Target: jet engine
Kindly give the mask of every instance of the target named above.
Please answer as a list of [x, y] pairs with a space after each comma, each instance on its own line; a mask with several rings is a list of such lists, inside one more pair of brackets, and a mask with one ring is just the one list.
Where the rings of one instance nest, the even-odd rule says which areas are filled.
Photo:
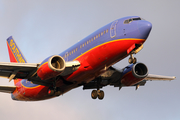
[[148, 69], [145, 64], [141, 63], [135, 63], [137, 64], [132, 64], [124, 68], [122, 74], [121, 82], [123, 85], [128, 86], [134, 85], [138, 83], [144, 79], [148, 74]]
[[38, 78], [39, 76], [41, 79], [42, 80], [47, 80], [51, 78], [55, 77], [59, 75], [64, 71], [65, 67], [65, 63], [64, 59], [60, 56], [59, 55], [56, 55], [49, 57], [44, 60], [39, 67], [37, 71]]

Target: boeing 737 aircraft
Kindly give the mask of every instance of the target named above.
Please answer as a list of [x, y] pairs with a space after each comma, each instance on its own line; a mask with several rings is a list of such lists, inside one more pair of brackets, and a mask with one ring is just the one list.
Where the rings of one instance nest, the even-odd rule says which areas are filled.
[[[137, 62], [137, 59], [132, 55], [139, 52], [143, 48], [143, 44], [147, 39], [152, 27], [151, 23], [137, 16], [130, 16], [118, 19], [110, 23], [99, 29], [63, 52], [57, 55], [52, 55], [48, 57], [39, 63], [27, 63], [27, 61], [18, 47], [15, 41], [12, 36], [7, 39], [7, 44], [10, 58], [10, 62], [0, 62], [0, 76], [5, 77], [9, 79], [9, 81], [14, 80], [14, 86], [0, 86], [0, 92], [11, 93], [12, 100], [29, 101], [33, 101], [49, 99], [64, 94], [69, 91], [75, 88], [82, 86], [84, 90], [87, 89], [93, 89], [91, 95], [93, 99], [99, 98], [101, 101], [104, 97], [104, 93], [101, 89], [106, 86], [109, 85], [120, 88], [128, 86], [135, 86], [137, 90], [139, 86], [145, 85], [146, 81], [151, 80], [172, 80], [176, 78], [169, 76], [153, 75], [148, 73], [148, 69], [146, 65], [142, 63]], [[126, 57], [129, 56], [129, 65], [121, 69], [117, 69], [111, 66]]]

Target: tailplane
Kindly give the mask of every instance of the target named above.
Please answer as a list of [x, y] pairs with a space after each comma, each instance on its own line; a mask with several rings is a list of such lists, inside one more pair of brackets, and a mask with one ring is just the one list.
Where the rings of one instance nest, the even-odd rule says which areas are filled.
[[17, 45], [15, 41], [11, 35], [7, 40], [8, 52], [9, 52], [10, 62], [24, 63], [28, 63], [27, 62], [21, 51]]

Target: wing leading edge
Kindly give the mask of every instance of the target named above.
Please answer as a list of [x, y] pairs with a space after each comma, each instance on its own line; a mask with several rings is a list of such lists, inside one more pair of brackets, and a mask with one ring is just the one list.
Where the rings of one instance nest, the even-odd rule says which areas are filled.
[[148, 76], [144, 79], [147, 80], [173, 80], [177, 78], [174, 76], [166, 76], [158, 75], [148, 74]]

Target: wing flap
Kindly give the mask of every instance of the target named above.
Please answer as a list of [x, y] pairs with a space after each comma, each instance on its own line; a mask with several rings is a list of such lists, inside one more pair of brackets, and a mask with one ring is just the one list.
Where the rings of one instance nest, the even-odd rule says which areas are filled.
[[15, 92], [13, 91], [17, 88], [14, 86], [0, 86], [0, 92], [9, 93]]

